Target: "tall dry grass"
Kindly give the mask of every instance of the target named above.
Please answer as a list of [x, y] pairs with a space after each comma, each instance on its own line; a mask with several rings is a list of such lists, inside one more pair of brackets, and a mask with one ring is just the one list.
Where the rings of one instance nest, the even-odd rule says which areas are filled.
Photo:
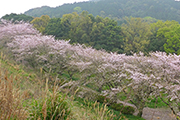
[[13, 119], [22, 120], [27, 119], [28, 115], [28, 114], [27, 110], [23, 107], [22, 100], [24, 99], [25, 95], [25, 94], [21, 92], [18, 88], [14, 88], [14, 80], [13, 76], [8, 77], [8, 72], [1, 69], [0, 70], [0, 119], [3, 120], [8, 120]]
[[[31, 93], [32, 93], [28, 88], [26, 89], [21, 89], [27, 86], [29, 86], [30, 87], [33, 85], [29, 84], [29, 83], [27, 78], [20, 76], [23, 74], [23, 70], [20, 70], [20, 69], [19, 65], [14, 64], [10, 62], [7, 60], [5, 55], [1, 52], [0, 59], [0, 120], [24, 120], [28, 118], [29, 114], [28, 107], [26, 106], [24, 106], [24, 101], [30, 98], [31, 98]], [[26, 85], [27, 84], [29, 85]]]
[[112, 112], [112, 111], [108, 109], [106, 105], [101, 106], [98, 102], [96, 102], [92, 104], [90, 102], [86, 101], [85, 101], [87, 105], [88, 106], [81, 105], [81, 107], [77, 107], [75, 104], [72, 109], [73, 115], [76, 120], [114, 120], [115, 116]]

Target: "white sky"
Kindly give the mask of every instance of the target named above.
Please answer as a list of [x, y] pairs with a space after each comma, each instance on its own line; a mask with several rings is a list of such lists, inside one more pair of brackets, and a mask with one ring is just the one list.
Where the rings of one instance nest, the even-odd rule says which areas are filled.
[[28, 10], [34, 8], [43, 6], [47, 5], [46, 6], [54, 7], [59, 6], [65, 3], [72, 3], [77, 2], [88, 1], [90, 0], [3, 0], [2, 2], [1, 0], [0, 7], [0, 18], [6, 14], [14, 13], [18, 14], [23, 13]]

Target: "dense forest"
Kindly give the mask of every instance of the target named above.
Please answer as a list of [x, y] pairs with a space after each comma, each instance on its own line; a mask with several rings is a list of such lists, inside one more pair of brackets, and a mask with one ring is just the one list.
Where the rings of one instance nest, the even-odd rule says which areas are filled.
[[32, 21], [34, 18], [30, 16], [24, 14], [20, 14], [10, 13], [12, 14], [7, 14], [0, 19], [12, 20], [13, 22], [17, 21], [21, 21], [28, 22]]
[[176, 21], [163, 21], [154, 19], [150, 17], [141, 18], [127, 17], [123, 18], [125, 23], [120, 26], [116, 21], [111, 19], [107, 17], [105, 18], [98, 16], [94, 16], [85, 11], [79, 14], [75, 12], [69, 14], [65, 14], [62, 18], [51, 18], [47, 15], [42, 15], [44, 16], [34, 18], [31, 22], [37, 30], [46, 35], [53, 35], [56, 39], [60, 39], [69, 40], [71, 44], [79, 43], [80, 44], [84, 44], [87, 46], [91, 46], [96, 49], [103, 49], [109, 52], [125, 53], [129, 55], [133, 53], [139, 53], [140, 51], [146, 54], [150, 52], [161, 51], [161, 52], [172, 53], [180, 54], [180, 44], [179, 40], [180, 36], [179, 32], [180, 24]]
[[35, 17], [39, 17], [42, 15], [47, 15], [51, 17], [51, 18], [56, 17], [61, 17], [65, 14], [71, 13], [75, 11], [78, 12], [87, 11], [95, 16], [99, 15], [103, 17], [118, 18], [118, 19], [126, 16], [139, 17], [143, 18], [147, 16], [158, 19], [166, 21], [167, 20], [175, 20], [179, 22], [180, 22], [180, 2], [173, 0], [102, 0], [93, 2], [95, 1], [84, 2], [69, 4], [65, 4], [61, 6], [53, 8], [46, 6], [45, 6], [38, 8], [31, 9], [25, 12], [26, 15], [29, 15]]

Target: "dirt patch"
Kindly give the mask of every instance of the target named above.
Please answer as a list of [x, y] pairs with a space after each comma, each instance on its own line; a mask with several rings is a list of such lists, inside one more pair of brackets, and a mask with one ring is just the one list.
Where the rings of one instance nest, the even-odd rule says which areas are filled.
[[144, 108], [143, 111], [142, 119], [143, 118], [147, 120], [176, 120], [175, 116], [172, 114], [171, 110], [162, 108], [152, 109], [154, 108]]

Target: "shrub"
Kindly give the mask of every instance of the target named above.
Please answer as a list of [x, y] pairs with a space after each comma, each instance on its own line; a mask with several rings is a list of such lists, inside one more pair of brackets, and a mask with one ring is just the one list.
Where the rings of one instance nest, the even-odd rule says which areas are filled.
[[124, 114], [128, 114], [132, 115], [135, 111], [135, 109], [133, 107], [129, 106], [124, 106], [124, 107], [121, 112]]
[[95, 102], [88, 100], [87, 100], [83, 98], [75, 97], [75, 101], [78, 101], [78, 106], [82, 106], [80, 107], [83, 112], [79, 113], [79, 111], [76, 111], [76, 115], [77, 115], [79, 116], [75, 118], [78, 120], [85, 120], [83, 119], [90, 120], [111, 120], [116, 119], [116, 117], [113, 112], [114, 111], [109, 110], [107, 106], [96, 101]]
[[108, 98], [107, 97], [102, 95], [98, 95], [96, 99], [97, 99], [97, 102], [104, 103], [105, 103], [109, 106], [111, 103], [112, 105], [112, 101]]
[[119, 111], [124, 114], [128, 114], [132, 115], [134, 113], [135, 109], [133, 107], [129, 106], [125, 106], [121, 103], [113, 103], [113, 105], [112, 103], [110, 107], [115, 110], [118, 111]]
[[123, 108], [123, 104], [121, 103], [116, 104], [118, 103], [112, 103], [110, 107], [115, 110], [117, 111], [121, 111]]
[[30, 119], [36, 119], [53, 120], [65, 120], [71, 116], [71, 110], [68, 102], [65, 95], [64, 96], [59, 93], [55, 90], [54, 89], [53, 93], [52, 93], [48, 91], [45, 95], [45, 96], [44, 100], [40, 99], [38, 100], [34, 100], [32, 103], [32, 108], [30, 110]]
[[106, 97], [102, 95], [98, 95], [97, 98], [97, 102], [104, 103], [105, 101], [105, 99]]

